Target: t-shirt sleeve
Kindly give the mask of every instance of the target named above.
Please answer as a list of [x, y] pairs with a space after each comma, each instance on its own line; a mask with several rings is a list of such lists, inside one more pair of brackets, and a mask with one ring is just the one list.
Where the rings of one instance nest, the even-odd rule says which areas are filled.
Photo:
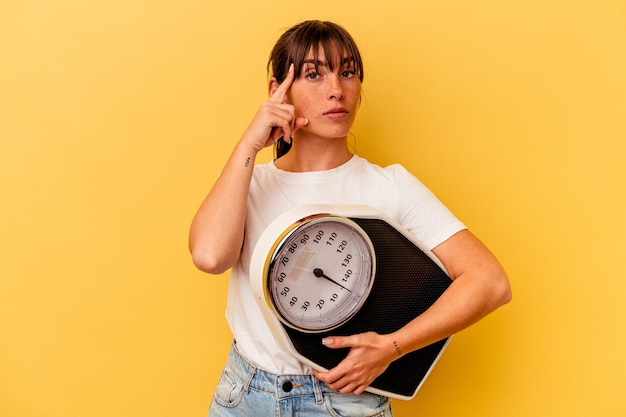
[[428, 248], [432, 249], [445, 241], [458, 232], [467, 227], [418, 179], [401, 165], [394, 165], [390, 167], [394, 173], [394, 180], [397, 186], [399, 202], [402, 207], [400, 223], [422, 243]]

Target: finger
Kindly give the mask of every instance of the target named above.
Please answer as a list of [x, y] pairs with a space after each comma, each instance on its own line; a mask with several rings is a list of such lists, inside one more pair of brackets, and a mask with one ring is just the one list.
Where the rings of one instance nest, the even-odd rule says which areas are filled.
[[294, 131], [295, 131], [307, 125], [309, 121], [305, 118], [297, 117], [294, 124]]
[[292, 63], [289, 68], [287, 76], [272, 95], [270, 99], [272, 101], [280, 103], [284, 103], [289, 89], [292, 83], [295, 78], [294, 69], [294, 64]]
[[295, 122], [293, 122], [293, 126], [289, 124], [289, 131], [284, 128], [277, 128], [273, 129], [271, 136], [273, 141], [277, 140], [281, 138], [287, 143], [290, 144], [293, 138], [293, 133], [308, 124], [308, 119], [302, 118], [296, 118]]
[[359, 386], [351, 392], [354, 393], [352, 394], [358, 395], [362, 394], [367, 388], [367, 386], [366, 385], [363, 385]]
[[344, 394], [351, 393], [359, 389], [362, 385], [359, 381], [353, 380], [347, 376], [343, 376], [337, 380], [327, 384], [331, 389], [336, 390]]
[[273, 142], [282, 138], [285, 142], [290, 143], [292, 138], [291, 127], [289, 123], [283, 125], [277, 125], [272, 128], [270, 135], [270, 140]]
[[353, 393], [357, 395], [361, 394], [368, 386], [367, 380], [354, 379], [354, 378], [342, 373], [337, 373], [337, 368], [326, 372], [321, 372], [313, 370], [313, 375], [319, 380], [323, 382], [333, 390], [337, 390], [343, 393]]
[[273, 142], [282, 136], [291, 138], [294, 124], [301, 125], [305, 123], [302, 120], [294, 122], [293, 106], [286, 104], [281, 104], [271, 103], [268, 101], [263, 104], [263, 115], [264, 121], [270, 129], [269, 134], [269, 139]]
[[334, 336], [332, 337], [327, 337], [322, 339], [322, 344], [327, 347], [335, 349], [339, 348], [350, 347], [354, 346], [353, 337], [349, 336]]

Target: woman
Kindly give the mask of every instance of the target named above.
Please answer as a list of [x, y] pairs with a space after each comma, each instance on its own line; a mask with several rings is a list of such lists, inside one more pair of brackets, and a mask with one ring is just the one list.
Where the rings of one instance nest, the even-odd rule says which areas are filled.
[[[484, 245], [475, 237], [414, 177], [398, 164], [383, 169], [351, 153], [347, 138], [359, 107], [363, 69], [360, 54], [351, 36], [341, 27], [331, 22], [307, 21], [294, 26], [283, 34], [272, 51], [268, 65], [270, 98], [263, 103], [235, 147], [222, 172], [194, 218], [190, 232], [190, 247], [194, 263], [203, 271], [217, 275], [232, 267], [226, 316], [235, 340], [210, 410], [210, 416], [287, 415], [296, 408], [301, 415], [392, 416], [388, 398], [364, 392], [365, 388], [397, 358], [462, 330], [510, 300], [510, 285], [502, 267]], [[296, 206], [315, 203], [366, 204], [394, 218], [433, 251], [454, 281], [430, 309], [393, 334], [369, 333], [323, 339], [328, 348], [350, 348], [349, 354], [339, 365], [327, 372], [315, 372], [286, 353], [276, 344], [251, 294], [248, 275], [251, 253], [261, 233], [279, 215]], [[278, 159], [255, 167], [255, 158], [260, 149], [276, 145]], [[287, 378], [290, 382], [286, 387], [280, 384]]]

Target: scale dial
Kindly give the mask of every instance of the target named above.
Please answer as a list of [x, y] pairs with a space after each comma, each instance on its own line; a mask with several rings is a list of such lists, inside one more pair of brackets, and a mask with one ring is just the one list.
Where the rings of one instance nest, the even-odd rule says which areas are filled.
[[345, 217], [323, 214], [308, 217], [289, 228], [269, 256], [269, 264], [266, 275], [266, 296], [276, 316], [285, 324], [299, 331], [313, 333], [327, 331], [340, 326], [356, 314], [367, 298], [373, 285], [375, 270], [375, 259], [373, 246], [367, 234], [353, 221]]

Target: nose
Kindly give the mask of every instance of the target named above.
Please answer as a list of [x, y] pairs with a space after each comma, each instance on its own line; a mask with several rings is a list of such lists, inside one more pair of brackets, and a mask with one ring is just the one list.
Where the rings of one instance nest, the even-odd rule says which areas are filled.
[[327, 95], [330, 100], [336, 100], [341, 101], [344, 97], [344, 90], [341, 81], [340, 77], [336, 74], [332, 74], [332, 76], [328, 77], [328, 93]]

